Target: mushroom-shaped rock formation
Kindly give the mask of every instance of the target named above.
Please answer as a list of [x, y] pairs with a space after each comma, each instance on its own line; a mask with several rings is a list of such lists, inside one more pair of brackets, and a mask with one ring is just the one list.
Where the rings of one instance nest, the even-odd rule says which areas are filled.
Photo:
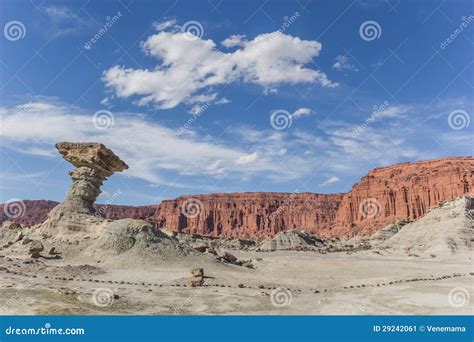
[[60, 142], [55, 145], [62, 157], [77, 167], [69, 173], [72, 179], [72, 184], [64, 201], [53, 209], [48, 216], [48, 220], [44, 223], [49, 229], [55, 227], [63, 231], [83, 231], [93, 223], [99, 223], [103, 220], [101, 216], [97, 214], [93, 206], [94, 202], [101, 192], [100, 188], [103, 182], [114, 173], [122, 171], [128, 168], [128, 165], [101, 143], [89, 142], [74, 143], [70, 142]]
[[90, 142], [75, 143], [67, 142], [60, 142], [55, 145], [62, 157], [78, 168], [85, 167], [94, 170], [104, 178], [109, 177], [115, 172], [119, 172], [128, 169], [128, 165], [124, 162], [109, 149], [100, 143]]

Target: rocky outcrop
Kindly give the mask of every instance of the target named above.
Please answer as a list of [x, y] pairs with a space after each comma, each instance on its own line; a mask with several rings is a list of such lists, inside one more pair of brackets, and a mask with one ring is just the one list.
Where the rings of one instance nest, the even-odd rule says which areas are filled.
[[96, 214], [94, 206], [94, 202], [101, 192], [100, 188], [103, 182], [115, 172], [119, 172], [129, 168], [126, 164], [110, 150], [106, 148], [103, 144], [88, 142], [80, 143], [62, 142], [56, 144], [56, 147], [65, 160], [69, 161], [77, 168], [69, 173], [72, 179], [72, 184], [64, 201], [52, 209], [48, 216], [43, 228], [52, 232], [58, 233], [61, 229], [63, 233], [67, 232], [86, 231], [94, 224], [102, 222], [102, 217]]
[[[367, 236], [390, 223], [404, 219], [413, 220], [425, 214], [429, 208], [444, 200], [448, 200], [474, 192], [474, 157], [469, 157], [439, 159], [412, 163], [402, 163], [387, 167], [374, 169], [353, 186], [351, 191], [345, 194], [321, 195], [308, 193], [294, 194], [267, 193], [217, 194], [193, 196], [185, 196], [169, 201], [163, 201], [157, 209], [155, 220], [157, 226], [188, 233], [236, 238], [263, 239], [284, 230], [299, 229], [324, 237], [341, 236], [350, 237], [356, 235]], [[186, 206], [192, 206], [188, 211]]]
[[174, 200], [164, 201], [159, 205], [155, 214], [155, 222], [158, 227], [163, 227], [182, 232], [216, 237], [221, 236], [233, 238], [263, 239], [284, 230], [299, 228], [322, 229], [329, 229], [334, 221], [341, 200], [343, 196], [339, 194], [331, 195], [304, 193], [229, 193], [205, 195], [183, 196]]
[[[115, 220], [125, 218], [132, 218], [146, 220], [152, 222], [154, 221], [154, 215], [158, 206], [159, 205], [143, 206], [136, 206], [96, 204], [93, 204], [95, 215], [111, 220]], [[14, 218], [11, 218], [6, 214], [4, 210], [0, 210], [0, 222], [12, 220], [26, 227], [32, 226], [44, 222], [47, 218], [50, 211], [60, 203], [55, 201], [45, 200], [24, 200], [22, 202], [24, 206], [24, 214]], [[1, 203], [0, 207], [4, 207]]]
[[202, 286], [204, 282], [204, 272], [203, 268], [196, 268], [191, 271], [191, 276], [189, 280], [191, 288], [192, 287]]
[[[280, 193], [235, 193], [183, 196], [173, 200], [167, 200], [158, 205], [136, 207], [111, 205], [103, 206], [94, 206], [101, 216], [114, 220], [128, 217], [146, 220], [156, 227], [165, 227], [173, 231], [216, 237], [238, 238], [262, 240], [286, 230], [299, 229], [324, 237], [342, 236], [349, 237], [357, 235], [369, 236], [382, 227], [400, 220], [414, 220], [425, 214], [432, 207], [443, 201], [474, 192], [474, 157], [460, 157], [458, 158], [447, 158], [411, 163], [403, 163], [372, 170], [346, 194]], [[39, 201], [36, 207], [33, 201], [25, 201], [25, 215], [11, 220], [27, 225], [41, 222], [40, 220], [55, 202]], [[72, 158], [79, 165], [85, 164]], [[8, 219], [4, 214], [0, 221]], [[95, 191], [85, 191], [90, 195]]]
[[115, 172], [119, 172], [128, 169], [128, 165], [122, 161], [110, 150], [106, 148], [103, 144], [95, 143], [78, 143], [62, 142], [55, 145], [62, 157], [77, 167], [70, 174], [73, 182], [63, 203], [55, 208], [55, 212], [74, 212], [78, 214], [94, 215], [96, 211], [93, 206], [95, 201], [101, 192], [100, 188], [103, 182]]
[[372, 170], [356, 184], [352, 187], [351, 191], [344, 195], [331, 230], [324, 229], [323, 234], [333, 236], [371, 235], [375, 230], [402, 219], [414, 220], [421, 217], [432, 207], [445, 200], [450, 200], [465, 194], [472, 194], [474, 190], [474, 158], [470, 157], [462, 158], [447, 158], [411, 163], [402, 163], [387, 167]]
[[472, 253], [474, 230], [474, 197], [468, 196], [463, 196], [454, 200], [441, 202], [436, 206], [428, 211], [426, 215], [418, 220], [407, 224], [402, 227], [399, 232], [378, 246], [383, 253], [408, 255], [409, 256], [418, 256], [436, 258], [450, 258], [457, 254], [465, 254], [465, 261], [472, 257]]
[[263, 241], [257, 250], [260, 251], [293, 250], [316, 250], [325, 246], [325, 242], [323, 240], [304, 231], [298, 230], [292, 230], [288, 231], [281, 232], [275, 236], [267, 239]]

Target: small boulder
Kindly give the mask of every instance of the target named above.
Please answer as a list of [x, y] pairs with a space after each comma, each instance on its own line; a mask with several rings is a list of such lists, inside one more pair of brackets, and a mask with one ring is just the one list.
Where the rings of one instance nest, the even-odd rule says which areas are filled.
[[211, 247], [209, 247], [207, 248], [205, 253], [213, 255], [217, 255], [217, 253], [215, 249]]
[[205, 252], [208, 248], [208, 246], [206, 244], [202, 243], [196, 243], [191, 246], [191, 247], [196, 250], [200, 252]]
[[190, 280], [190, 285], [191, 287], [195, 287], [202, 286], [204, 284], [204, 280], [203, 277], [191, 277]]
[[57, 254], [55, 247], [51, 247], [48, 253], [49, 255], [53, 255]]
[[31, 256], [31, 258], [36, 258], [40, 257], [40, 253], [44, 250], [44, 247], [41, 241], [33, 241], [29, 249], [29, 253]]
[[231, 263], [235, 264], [239, 262], [238, 261], [237, 257], [236, 257], [230, 253], [226, 252], [224, 252], [223, 259], [228, 262]]
[[248, 268], [252, 268], [253, 270], [254, 266], [252, 262], [252, 260], [246, 260], [241, 262], [241, 266], [247, 267]]
[[24, 237], [22, 240], [21, 245], [25, 245], [33, 241], [33, 240], [27, 237]]
[[194, 268], [196, 269], [192, 269], [191, 273], [190, 282], [190, 286], [193, 287], [202, 286], [204, 283], [204, 273], [203, 268]]
[[23, 239], [24, 235], [20, 230], [16, 235], [13, 241], [13, 242], [17, 242]]
[[22, 228], [21, 224], [17, 223], [18, 222], [8, 221], [4, 221], [2, 225], [2, 228], [5, 229], [22, 229]]
[[204, 275], [204, 273], [203, 268], [196, 268], [191, 271], [192, 276], [197, 277], [203, 277]]

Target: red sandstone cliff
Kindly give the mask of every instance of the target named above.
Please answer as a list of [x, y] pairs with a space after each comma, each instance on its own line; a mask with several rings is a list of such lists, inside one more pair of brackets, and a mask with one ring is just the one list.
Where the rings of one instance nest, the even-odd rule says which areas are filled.
[[474, 158], [470, 157], [463, 158], [447, 158], [424, 161], [413, 163], [402, 163], [387, 167], [372, 170], [356, 184], [352, 187], [351, 191], [345, 194], [332, 229], [328, 234], [337, 236], [358, 234], [365, 235], [370, 234], [375, 230], [388, 224], [401, 219], [416, 219], [424, 215], [429, 208], [434, 206], [441, 201], [452, 199], [461, 195], [474, 193]]
[[[415, 219], [421, 216], [431, 207], [444, 200], [448, 200], [466, 194], [474, 194], [474, 157], [462, 157], [460, 158], [447, 158], [411, 163], [404, 163], [372, 170], [346, 194], [278, 193], [237, 193], [183, 196], [176, 199], [163, 201], [159, 206], [145, 206], [137, 207], [112, 205], [106, 206], [100, 205], [96, 206], [106, 218], [115, 219], [130, 217], [148, 220], [157, 226], [179, 231], [204, 235], [261, 239], [283, 230], [299, 228], [325, 236], [351, 236], [356, 234], [367, 235], [391, 222], [401, 219]], [[26, 225], [30, 225], [42, 222], [48, 213], [58, 202], [49, 201], [24, 201], [26, 210], [16, 221]], [[184, 215], [182, 209], [184, 202], [192, 198], [198, 200], [196, 210]], [[8, 219], [4, 213], [0, 211], [0, 222]]]
[[[174, 200], [164, 201], [159, 205], [155, 215], [155, 221], [158, 227], [167, 227], [174, 230], [202, 235], [221, 236], [236, 238], [262, 239], [283, 230], [298, 228], [303, 228], [315, 233], [320, 229], [329, 229], [335, 219], [343, 194], [332, 194], [328, 195], [308, 193], [227, 193], [219, 194], [188, 196], [183, 196]], [[196, 206], [198, 215], [194, 217], [192, 210], [190, 215], [182, 212], [183, 205], [190, 199], [198, 199]]]

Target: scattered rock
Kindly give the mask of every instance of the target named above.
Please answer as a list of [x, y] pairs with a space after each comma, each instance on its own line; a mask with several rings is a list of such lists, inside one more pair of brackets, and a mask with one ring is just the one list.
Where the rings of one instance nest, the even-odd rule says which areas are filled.
[[321, 238], [312, 235], [305, 231], [304, 230], [292, 230], [281, 232], [275, 236], [267, 239], [262, 242], [256, 251], [265, 251], [288, 250], [317, 250], [325, 246], [325, 242]]
[[4, 221], [2, 225], [2, 229], [22, 229], [22, 225], [16, 222], [10, 221]]
[[196, 244], [192, 244], [191, 247], [196, 250], [203, 253], [204, 252], [208, 249], [208, 246], [206, 244], [202, 243], [194, 243]]
[[246, 261], [241, 261], [241, 266], [242, 266], [249, 268], [253, 268], [251, 269], [255, 268], [254, 263], [253, 265], [252, 260], [244, 260]]
[[204, 273], [203, 268], [196, 268], [191, 271], [191, 276], [189, 280], [190, 282], [190, 286], [194, 287], [201, 286], [204, 284]]
[[191, 271], [192, 276], [197, 277], [204, 277], [204, 273], [203, 268], [196, 268]]
[[24, 237], [22, 240], [21, 244], [24, 245], [25, 245], [33, 241], [33, 240], [27, 237]]
[[48, 253], [49, 255], [53, 255], [57, 254], [55, 247], [51, 247]]
[[223, 256], [222, 256], [224, 260], [230, 263], [232, 263], [234, 264], [238, 262], [237, 256], [236, 258], [233, 254], [226, 252], [224, 252]]
[[33, 241], [29, 249], [29, 253], [32, 259], [33, 258], [38, 258], [40, 257], [40, 253], [44, 250], [44, 247], [41, 241]]
[[16, 235], [13, 241], [13, 242], [17, 242], [23, 239], [24, 235], [20, 230]]

